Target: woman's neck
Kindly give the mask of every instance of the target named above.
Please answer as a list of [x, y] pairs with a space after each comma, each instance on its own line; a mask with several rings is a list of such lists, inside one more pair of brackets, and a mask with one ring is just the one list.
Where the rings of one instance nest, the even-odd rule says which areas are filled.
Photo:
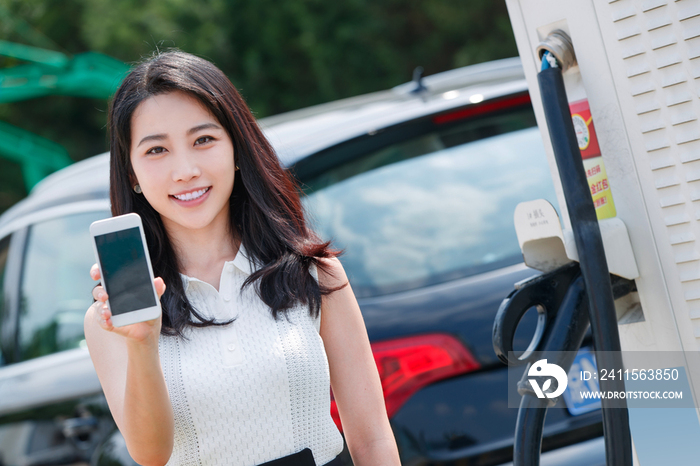
[[235, 240], [230, 228], [227, 216], [211, 223], [205, 228], [196, 230], [184, 228], [176, 224], [166, 225], [166, 230], [177, 255], [181, 273], [191, 277], [194, 277], [211, 284], [218, 290], [221, 273], [225, 262], [233, 260], [237, 254], [239, 242]]

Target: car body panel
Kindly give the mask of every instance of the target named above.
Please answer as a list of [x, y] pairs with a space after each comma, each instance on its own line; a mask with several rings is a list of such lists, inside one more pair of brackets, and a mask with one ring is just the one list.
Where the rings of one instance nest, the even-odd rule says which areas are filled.
[[514, 283], [532, 276], [537, 273], [522, 264], [518, 264], [506, 268], [423, 288], [381, 297], [358, 300], [362, 311], [371, 341], [380, 341], [428, 330], [438, 333], [442, 332], [458, 335], [483, 367], [499, 363], [494, 351], [491, 336], [495, 311], [503, 300], [513, 288]]

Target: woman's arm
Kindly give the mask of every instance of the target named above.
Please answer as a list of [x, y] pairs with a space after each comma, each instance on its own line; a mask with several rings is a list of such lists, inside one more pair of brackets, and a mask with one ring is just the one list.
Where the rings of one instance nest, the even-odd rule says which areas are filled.
[[[97, 300], [87, 311], [84, 322], [85, 336], [89, 352], [115, 422], [125, 439], [128, 450], [134, 460], [141, 465], [164, 465], [172, 454], [174, 431], [174, 422], [172, 408], [159, 359], [158, 342], [162, 318], [117, 328], [112, 325], [111, 317], [104, 304], [107, 297], [102, 287], [98, 286], [92, 291]], [[159, 297], [166, 290], [162, 279], [157, 277], [155, 284]], [[99, 272], [94, 266], [90, 273], [94, 279], [99, 279]]]
[[[354, 463], [358, 466], [400, 466], [400, 461], [396, 444], [387, 416], [381, 384], [360, 309], [349, 285], [322, 298], [320, 334], [324, 342], [330, 368], [331, 384], [341, 420], [346, 441]], [[324, 286], [337, 287], [345, 283], [347, 278], [340, 261], [335, 259], [321, 259], [329, 265], [331, 274], [326, 273], [318, 266], [319, 282]]]

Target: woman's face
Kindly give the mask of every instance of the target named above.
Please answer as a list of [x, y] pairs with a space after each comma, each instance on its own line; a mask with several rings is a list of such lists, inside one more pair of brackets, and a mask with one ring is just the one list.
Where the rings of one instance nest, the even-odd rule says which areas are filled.
[[151, 97], [141, 102], [134, 112], [131, 122], [131, 161], [134, 172], [143, 194], [152, 207], [161, 215], [164, 225], [169, 232], [204, 229], [216, 223], [228, 224], [228, 205], [234, 182], [235, 168], [233, 144], [228, 134], [214, 116], [198, 100], [185, 93], [177, 91]]

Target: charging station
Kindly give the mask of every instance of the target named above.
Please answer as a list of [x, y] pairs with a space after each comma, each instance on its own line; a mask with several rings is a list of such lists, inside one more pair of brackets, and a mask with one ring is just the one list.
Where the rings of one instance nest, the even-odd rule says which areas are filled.
[[[580, 261], [584, 270], [584, 258], [594, 254], [578, 232], [571, 210], [577, 203], [572, 200], [555, 139], [563, 132], [546, 106], [556, 95], [544, 74], [551, 64], [560, 71], [568, 113], [566, 125], [572, 126], [590, 199], [595, 212], [610, 276], [634, 281], [634, 289], [615, 301], [613, 310], [598, 309], [591, 297], [591, 325], [595, 337], [599, 327], [594, 311], [615, 322], [614, 332], [597, 337], [596, 345], [612, 344], [611, 352], [676, 352], [683, 355], [681, 362], [695, 409], [676, 408], [629, 409], [629, 427], [604, 420], [608, 465], [700, 464], [700, 357], [700, 120], [700, 0], [506, 0], [511, 20], [557, 192], [562, 225], [558, 221], [531, 222], [532, 216], [553, 219], [540, 202], [520, 206], [514, 217], [526, 264], [548, 273], [572, 261]], [[535, 460], [520, 460], [516, 451], [515, 465], [538, 464]], [[625, 451], [624, 436], [631, 434], [631, 454]], [[587, 292], [595, 294], [597, 285], [586, 281]], [[615, 443], [607, 439], [620, 434]]]

